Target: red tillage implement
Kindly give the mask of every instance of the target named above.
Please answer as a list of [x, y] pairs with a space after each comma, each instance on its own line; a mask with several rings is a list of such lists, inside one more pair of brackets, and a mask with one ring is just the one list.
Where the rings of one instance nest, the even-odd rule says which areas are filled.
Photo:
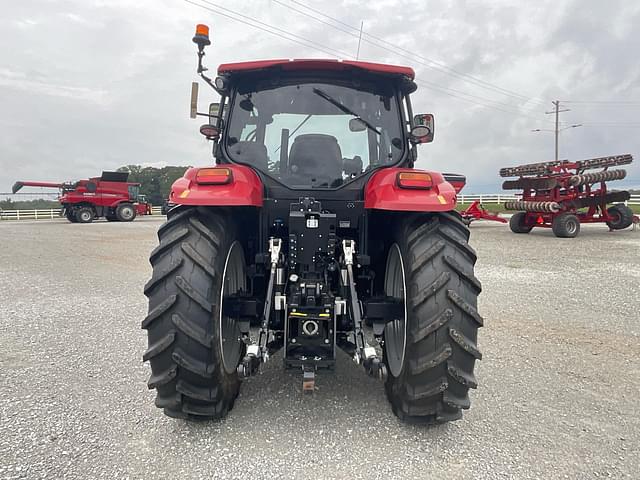
[[498, 214], [487, 211], [482, 205], [478, 199], [469, 205], [465, 210], [460, 212], [464, 222], [468, 225], [472, 222], [476, 220], [484, 220], [495, 221], [503, 223], [507, 223], [506, 219], [499, 216]]
[[[517, 210], [510, 220], [510, 228], [515, 233], [529, 233], [533, 227], [543, 227], [552, 228], [554, 234], [558, 237], [572, 238], [578, 235], [581, 223], [606, 223], [612, 231], [630, 227], [633, 221], [633, 211], [622, 202], [607, 208], [607, 204], [626, 201], [631, 197], [628, 191], [608, 191], [606, 182], [625, 178], [627, 172], [623, 169], [608, 169], [612, 167], [630, 164], [634, 158], [628, 154], [576, 161], [555, 161], [523, 165], [500, 169], [500, 177], [520, 177], [516, 180], [508, 180], [503, 183], [503, 189], [508, 190], [523, 189], [521, 200], [504, 202], [505, 210]], [[586, 170], [601, 169], [597, 172], [585, 173]]]

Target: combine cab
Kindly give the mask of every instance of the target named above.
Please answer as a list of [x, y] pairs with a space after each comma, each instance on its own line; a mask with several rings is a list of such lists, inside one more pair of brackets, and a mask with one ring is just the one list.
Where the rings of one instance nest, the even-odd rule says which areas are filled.
[[42, 182], [27, 182], [19, 181], [14, 184], [12, 191], [15, 193], [25, 186], [58, 188], [60, 192], [59, 201], [63, 208], [62, 213], [71, 223], [90, 223], [97, 218], [104, 217], [109, 221], [121, 221], [125, 222], [134, 220], [137, 215], [151, 214], [151, 205], [139, 194], [140, 184], [127, 182], [128, 172], [103, 172], [101, 176], [75, 182], [60, 183]]
[[[632, 163], [632, 155], [626, 154], [617, 156], [603, 157], [572, 162], [560, 161], [538, 163], [500, 169], [501, 177], [520, 177], [516, 180], [508, 180], [503, 183], [503, 189], [508, 190], [523, 189], [522, 200], [504, 202], [505, 209], [519, 211], [511, 217], [510, 228], [515, 233], [528, 233], [535, 227], [551, 228], [557, 237], [572, 238], [578, 235], [581, 223], [606, 223], [611, 230], [619, 230], [631, 226], [634, 218], [633, 211], [623, 203], [631, 197], [628, 191], [608, 191], [606, 182], [625, 178], [626, 170], [609, 168]], [[584, 173], [594, 169], [602, 169], [598, 172]], [[617, 204], [608, 207], [612, 202]]]
[[[457, 192], [441, 173], [414, 169], [418, 144], [433, 141], [433, 116], [412, 114], [410, 94], [417, 89], [411, 68], [369, 63], [326, 60], [276, 60], [220, 65], [215, 81], [203, 74], [204, 46], [209, 44], [207, 27], [198, 25], [194, 40], [199, 46], [199, 73], [222, 97], [205, 113], [197, 112], [197, 87], [193, 87], [192, 114], [210, 119], [199, 131], [212, 141], [215, 165], [190, 169], [172, 186], [167, 222], [158, 230], [159, 244], [149, 257], [154, 271], [144, 290], [150, 306], [142, 327], [148, 331], [148, 348], [143, 357], [152, 366], [148, 387], [157, 391], [156, 404], [169, 416], [188, 419], [223, 418], [234, 405], [242, 381], [254, 375], [278, 352], [284, 367], [300, 371], [303, 391], [314, 391], [317, 372], [334, 370], [340, 348], [367, 374], [382, 381], [394, 413], [407, 422], [436, 423], [459, 419], [470, 404], [468, 391], [478, 385], [473, 373], [475, 361], [482, 357], [475, 340], [482, 321], [476, 306], [481, 283], [474, 277], [475, 252], [468, 244], [469, 232], [455, 208]], [[460, 189], [465, 177], [455, 176]]]

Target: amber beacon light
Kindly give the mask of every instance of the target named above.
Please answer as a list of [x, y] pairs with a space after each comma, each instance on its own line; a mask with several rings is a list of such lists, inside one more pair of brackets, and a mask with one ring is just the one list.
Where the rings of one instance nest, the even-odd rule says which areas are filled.
[[209, 37], [209, 26], [202, 24], [196, 25], [196, 30], [195, 34], [193, 38], [193, 42], [197, 44], [200, 51], [202, 51], [206, 45], [207, 46], [211, 44]]

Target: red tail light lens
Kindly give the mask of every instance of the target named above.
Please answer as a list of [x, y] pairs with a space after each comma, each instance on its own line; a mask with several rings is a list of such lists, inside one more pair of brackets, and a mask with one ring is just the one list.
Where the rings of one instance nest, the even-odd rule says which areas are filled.
[[213, 185], [221, 185], [231, 183], [233, 179], [232, 172], [230, 168], [224, 168], [216, 167], [214, 168], [203, 168], [199, 170], [196, 176], [196, 181], [198, 184]]
[[397, 184], [400, 188], [413, 189], [429, 189], [433, 187], [433, 181], [431, 177], [428, 173], [418, 172], [400, 172], [397, 176]]

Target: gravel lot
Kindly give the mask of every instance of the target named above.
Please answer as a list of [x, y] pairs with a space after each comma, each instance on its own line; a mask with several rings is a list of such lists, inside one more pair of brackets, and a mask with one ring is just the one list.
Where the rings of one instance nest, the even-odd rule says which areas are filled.
[[555, 239], [549, 230], [515, 237], [505, 225], [474, 223], [471, 241], [479, 254], [478, 275], [484, 286], [480, 307], [486, 321], [479, 340], [484, 356], [476, 371], [481, 386], [472, 394], [472, 407], [460, 422], [434, 428], [405, 427], [392, 415], [381, 386], [342, 354], [335, 375], [320, 375], [315, 396], [301, 395], [301, 375], [284, 372], [276, 357], [261, 375], [244, 383], [234, 410], [224, 422], [191, 424], [165, 417], [153, 404], [154, 393], [147, 390], [148, 367], [141, 362], [147, 339], [139, 324], [148, 308], [141, 289], [151, 273], [146, 257], [156, 243], [157, 219], [146, 218], [127, 224], [72, 225], [64, 221], [0, 222], [0, 478], [251, 478], [386, 478], [518, 478], [640, 478], [640, 231], [608, 232], [606, 226], [584, 226], [579, 239]]

